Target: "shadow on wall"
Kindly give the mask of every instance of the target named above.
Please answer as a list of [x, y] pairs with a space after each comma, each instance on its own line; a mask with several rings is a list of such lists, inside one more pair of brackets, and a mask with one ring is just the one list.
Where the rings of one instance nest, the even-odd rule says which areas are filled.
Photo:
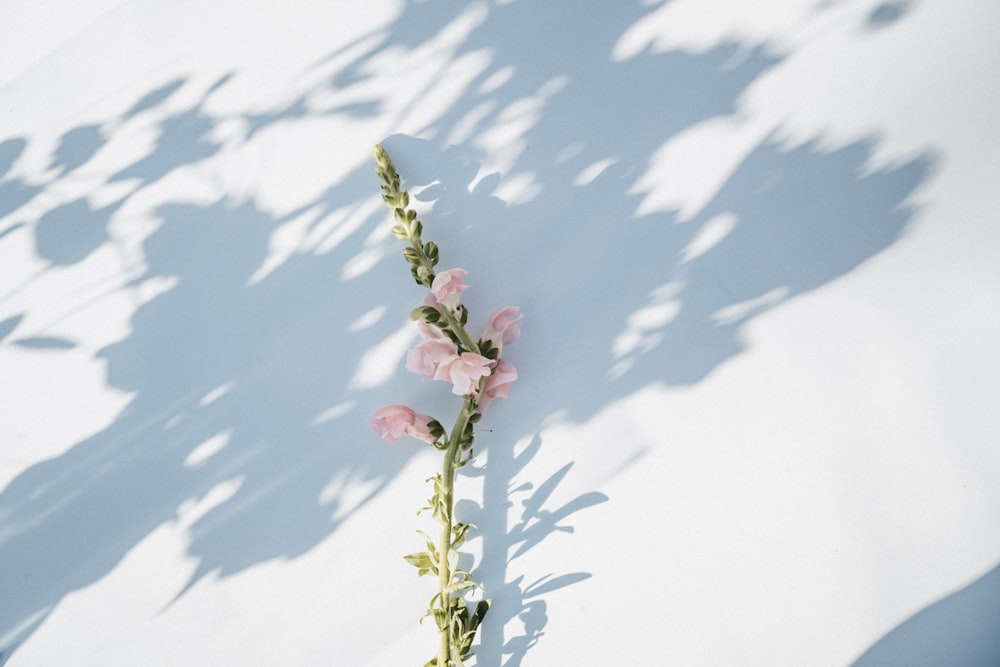
[[[553, 414], [577, 421], [653, 382], [692, 385], [741, 352], [740, 326], [768, 308], [840, 277], [895, 242], [910, 218], [905, 199], [930, 173], [926, 156], [885, 170], [866, 170], [872, 146], [864, 141], [829, 152], [813, 144], [789, 147], [768, 138], [752, 151], [702, 212], [681, 225], [669, 213], [639, 217], [633, 187], [659, 145], [696, 124], [735, 113], [739, 94], [782, 59], [763, 45], [727, 43], [703, 52], [648, 52], [619, 63], [608, 59], [617, 38], [651, 8], [625, 3], [612, 14], [599, 4], [559, 1], [540, 7], [523, 1], [492, 5], [449, 56], [488, 52], [492, 58], [454, 103], [415, 137], [397, 135], [384, 140], [408, 186], [433, 207], [425, 235], [442, 246], [442, 268], [461, 264], [470, 272], [467, 301], [474, 316], [514, 303], [525, 311], [525, 335], [511, 355], [522, 373], [510, 403], [495, 410], [510, 441], [534, 434]], [[210, 496], [215, 504], [192, 527], [190, 553], [200, 561], [188, 587], [212, 571], [224, 577], [266, 560], [298, 557], [329, 536], [358, 505], [345, 500], [345, 490], [362, 486], [373, 496], [399, 472], [414, 449], [381, 449], [366, 425], [372, 410], [389, 402], [449, 410], [448, 394], [429, 398], [417, 379], [358, 383], [355, 371], [367, 353], [391, 358], [406, 346], [405, 315], [424, 295], [409, 280], [396, 241], [377, 232], [388, 216], [370, 205], [379, 185], [367, 163], [288, 215], [276, 217], [247, 201], [223, 198], [213, 204], [167, 203], [154, 211], [162, 224], [144, 243], [147, 271], [132, 283], [172, 280], [175, 286], [136, 309], [129, 337], [102, 350], [111, 386], [136, 396], [110, 427], [18, 476], [0, 495], [0, 567], [5, 601], [0, 608], [0, 652], [7, 657], [65, 596], [101, 578], [154, 529]], [[132, 178], [137, 189], [97, 211], [84, 198], [52, 210], [33, 225], [38, 254], [55, 267], [81, 262], [108, 240], [109, 222], [127, 199], [179, 169], [205, 163], [221, 149], [211, 131], [220, 122], [203, 103], [229, 80], [224, 77], [190, 108], [166, 112], [165, 104], [184, 81], [153, 88], [119, 119], [67, 132], [52, 161], [55, 182], [82, 167], [126, 123], [151, 123], [162, 137], [149, 155], [120, 169], [108, 182]], [[566, 525], [567, 516], [607, 499], [594, 491], [553, 509], [548, 498], [570, 471], [571, 461], [530, 494], [518, 525], [508, 526], [506, 501], [516, 477], [542, 444], [536, 439], [523, 453], [491, 452], [483, 507], [472, 508], [492, 549], [475, 577], [504, 597], [483, 637], [481, 664], [517, 666], [545, 628], [544, 595], [590, 575], [554, 572], [543, 581], [506, 580], [508, 562]], [[378, 113], [383, 101], [323, 107], [330, 92], [364, 89], [375, 64], [428, 43], [455, 25], [465, 10], [483, 13], [484, 2], [406, 3], [400, 18], [349, 62], [271, 113], [247, 112], [246, 144], [267, 127], [313, 115], [354, 116]], [[266, 260], [274, 231], [307, 215], [306, 233], [327, 242], [327, 253], [298, 252], [260, 280], [250, 280]], [[477, 138], [508, 131], [517, 150], [508, 173], [483, 173], [488, 157]], [[0, 181], [0, 210], [16, 214], [43, 186]], [[518, 178], [531, 196], [509, 205], [496, 193]], [[20, 154], [23, 139], [0, 143], [0, 157]], [[525, 633], [504, 638], [503, 626], [518, 616]], [[0, 322], [15, 345], [20, 315]]]
[[1000, 564], [992, 570], [967, 586], [925, 608], [888, 633], [861, 656], [851, 667], [937, 667], [941, 665], [952, 665], [964, 667], [994, 667], [1000, 664]]

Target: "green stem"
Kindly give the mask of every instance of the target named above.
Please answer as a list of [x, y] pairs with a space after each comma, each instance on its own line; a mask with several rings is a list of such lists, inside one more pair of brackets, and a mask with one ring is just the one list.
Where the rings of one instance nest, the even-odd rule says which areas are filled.
[[475, 411], [475, 403], [470, 399], [466, 399], [462, 409], [457, 417], [450, 435], [448, 447], [445, 453], [441, 485], [442, 525], [438, 550], [439, 591], [440, 589], [439, 603], [443, 612], [444, 626], [441, 630], [440, 645], [437, 666], [446, 667], [450, 666], [452, 621], [450, 601], [451, 595], [445, 591], [451, 583], [452, 573], [448, 556], [452, 548], [453, 525], [454, 486], [456, 467], [456, 461], [460, 451], [460, 445], [470, 418]]
[[447, 308], [442, 306], [440, 309], [448, 323], [450, 330], [455, 333], [461, 342], [469, 351], [480, 354], [480, 349], [477, 343], [473, 341], [463, 325], [460, 322]]

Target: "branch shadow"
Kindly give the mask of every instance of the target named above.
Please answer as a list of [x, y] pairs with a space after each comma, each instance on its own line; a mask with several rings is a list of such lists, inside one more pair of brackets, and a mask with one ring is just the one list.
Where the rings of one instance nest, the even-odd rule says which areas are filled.
[[[510, 564], [555, 532], [574, 533], [574, 527], [565, 521], [573, 514], [609, 500], [606, 495], [597, 491], [586, 492], [550, 510], [552, 496], [574, 464], [567, 463], [536, 487], [530, 482], [517, 483], [519, 477], [530, 476], [529, 466], [541, 447], [542, 439], [536, 434], [516, 453], [512, 447], [497, 446], [487, 449], [487, 463], [470, 466], [463, 474], [483, 479], [482, 505], [465, 499], [456, 509], [461, 521], [477, 525], [477, 533], [482, 539], [482, 559], [473, 572], [473, 579], [483, 584], [487, 596], [492, 600], [490, 611], [479, 633], [480, 644], [476, 651], [477, 666], [516, 667], [542, 636], [548, 619], [545, 596], [557, 590], [590, 579], [589, 572], [549, 573], [526, 584], [524, 573], [510, 578]], [[521, 502], [516, 522], [510, 526], [511, 511], [515, 505], [512, 499], [529, 493]], [[522, 628], [507, 638], [505, 632], [516, 619]]]

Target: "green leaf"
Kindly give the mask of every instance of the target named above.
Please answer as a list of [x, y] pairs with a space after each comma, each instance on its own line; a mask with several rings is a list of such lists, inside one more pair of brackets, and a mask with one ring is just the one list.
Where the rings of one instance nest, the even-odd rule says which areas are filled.
[[464, 543], [467, 537], [467, 534], [471, 524], [466, 524], [458, 522], [452, 527], [453, 537], [453, 545], [457, 547]]
[[425, 568], [430, 569], [435, 567], [434, 562], [430, 555], [426, 552], [421, 552], [412, 554], [404, 556], [405, 560], [416, 567], [423, 569]]
[[428, 552], [436, 562], [437, 558], [437, 550], [436, 546], [428, 534], [422, 530], [415, 531], [425, 540], [425, 543], [428, 548]]
[[448, 621], [446, 611], [439, 609], [432, 609], [430, 614], [434, 619], [439, 631], [442, 631], [446, 629]]
[[474, 588], [478, 586], [478, 583], [468, 580], [464, 581], [459, 581], [448, 585], [445, 589], [446, 593], [452, 593], [471, 588]]
[[491, 605], [491, 600], [481, 600], [477, 605], [474, 615], [476, 620], [475, 622], [477, 626], [480, 624], [488, 611]]

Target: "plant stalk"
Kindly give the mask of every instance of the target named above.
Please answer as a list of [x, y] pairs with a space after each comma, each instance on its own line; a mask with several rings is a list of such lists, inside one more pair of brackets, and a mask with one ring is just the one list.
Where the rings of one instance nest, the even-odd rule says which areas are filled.
[[441, 485], [442, 525], [438, 547], [439, 603], [443, 612], [444, 623], [441, 629], [440, 645], [437, 666], [447, 667], [451, 665], [450, 657], [452, 653], [451, 641], [452, 613], [450, 602], [451, 594], [445, 590], [452, 582], [452, 575], [449, 558], [452, 547], [453, 525], [454, 485], [457, 459], [459, 455], [460, 446], [469, 419], [475, 410], [475, 404], [471, 399], [467, 398], [455, 422], [450, 435], [448, 447], [445, 451]]

